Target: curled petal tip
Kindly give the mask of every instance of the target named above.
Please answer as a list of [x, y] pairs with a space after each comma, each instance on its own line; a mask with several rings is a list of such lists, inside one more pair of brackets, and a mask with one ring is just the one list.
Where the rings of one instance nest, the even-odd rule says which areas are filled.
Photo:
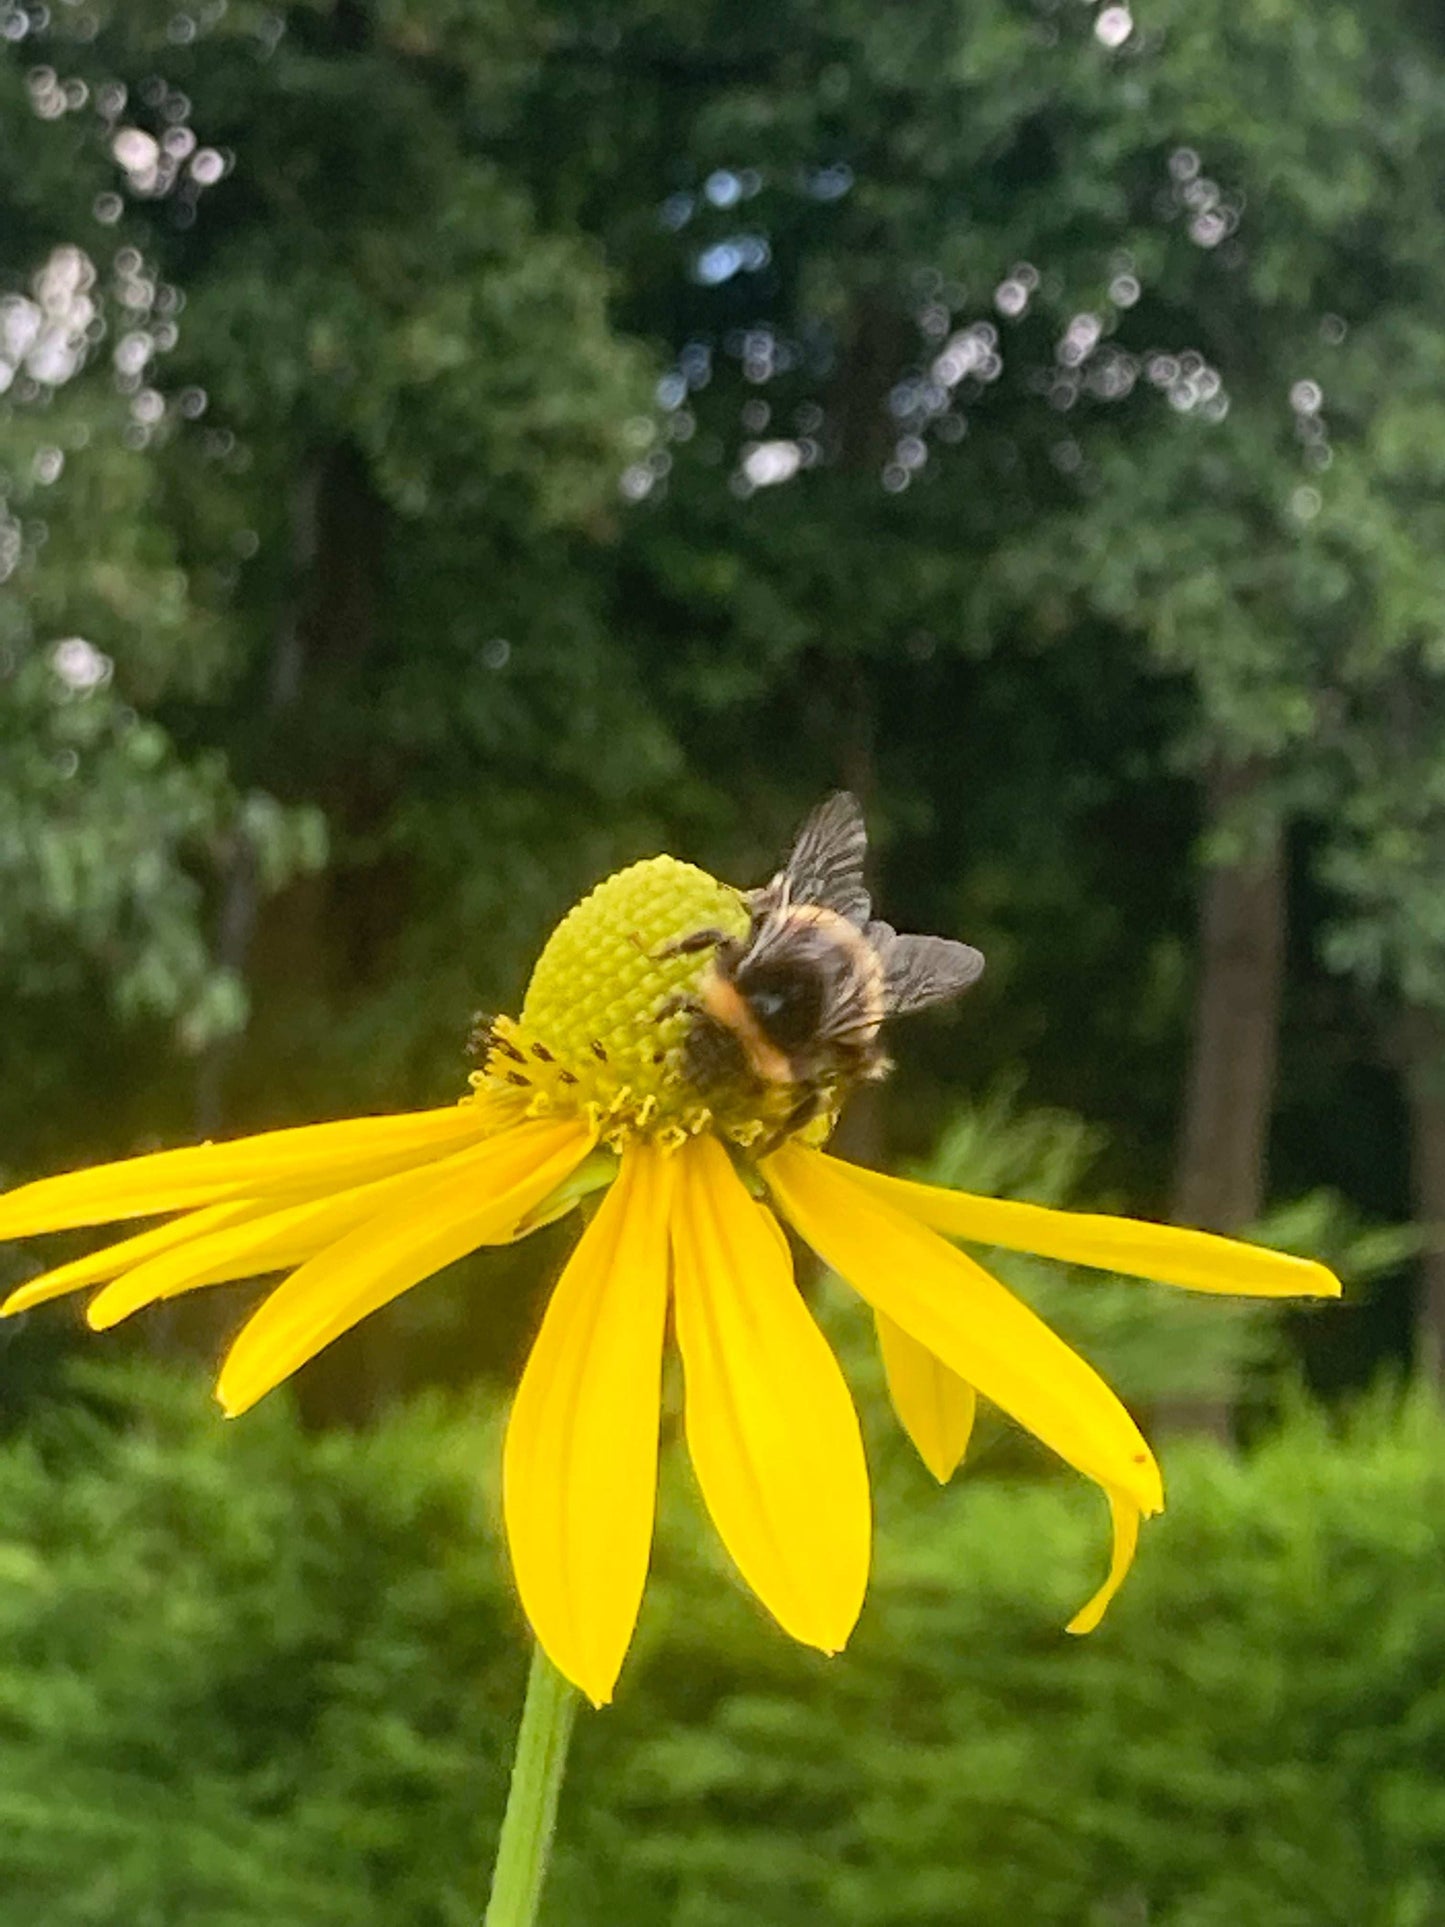
[[1137, 1548], [1141, 1511], [1124, 1492], [1105, 1488], [1110, 1507], [1113, 1542], [1109, 1571], [1104, 1583], [1067, 1624], [1065, 1631], [1076, 1636], [1090, 1633], [1097, 1627], [1128, 1573]]
[[1162, 1478], [1158, 1463], [1151, 1453], [1147, 1459], [1141, 1458], [1135, 1460], [1139, 1468], [1140, 1486], [1132, 1495], [1142, 1517], [1149, 1518], [1161, 1515], [1165, 1508], [1165, 1501]]
[[86, 1307], [84, 1315], [88, 1327], [93, 1331], [99, 1333], [114, 1329], [137, 1312], [147, 1308], [146, 1303], [128, 1303], [117, 1295], [102, 1291], [95, 1296]]
[[[1293, 1254], [1275, 1252], [1269, 1247], [1244, 1247], [1251, 1252], [1268, 1252], [1272, 1258], [1286, 1258], [1290, 1264], [1293, 1277], [1286, 1291], [1272, 1292], [1268, 1295], [1288, 1296], [1305, 1300], [1315, 1299], [1326, 1300], [1339, 1299], [1343, 1294], [1343, 1284], [1340, 1278], [1322, 1262]], [[1250, 1292], [1251, 1287], [1245, 1286], [1245, 1292]]]
[[60, 1294], [51, 1286], [52, 1273], [47, 1272], [33, 1278], [28, 1282], [13, 1289], [0, 1304], [0, 1317], [10, 1317], [25, 1313], [51, 1301]]

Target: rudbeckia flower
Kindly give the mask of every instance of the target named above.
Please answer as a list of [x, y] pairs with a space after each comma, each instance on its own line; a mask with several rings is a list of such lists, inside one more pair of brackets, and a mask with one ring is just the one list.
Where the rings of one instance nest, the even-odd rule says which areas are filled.
[[[689, 932], [744, 946], [759, 902], [666, 855], [613, 875], [565, 917], [540, 956], [517, 1020], [495, 1019], [468, 1095], [442, 1108], [322, 1124], [158, 1153], [31, 1183], [0, 1198], [0, 1239], [159, 1216], [163, 1222], [30, 1280], [0, 1307], [8, 1315], [97, 1284], [87, 1318], [99, 1330], [163, 1299], [225, 1281], [286, 1271], [231, 1344], [216, 1390], [225, 1413], [239, 1415], [360, 1320], [462, 1255], [514, 1240], [592, 1200], [594, 1209], [552, 1294], [513, 1401], [504, 1447], [504, 1520], [520, 1602], [554, 1666], [599, 1705], [610, 1699], [639, 1611], [653, 1539], [663, 1362], [670, 1326], [684, 1368], [686, 1445], [710, 1516], [741, 1575], [789, 1634], [830, 1654], [845, 1645], [864, 1600], [871, 1539], [870, 1488], [854, 1405], [837, 1364], [796, 1284], [784, 1223], [873, 1308], [892, 1405], [932, 1474], [947, 1481], [964, 1455], [980, 1394], [1104, 1490], [1113, 1518], [1109, 1574], [1069, 1629], [1091, 1630], [1124, 1577], [1143, 1517], [1162, 1508], [1160, 1470], [1131, 1416], [1095, 1371], [957, 1243], [1009, 1248], [1209, 1292], [1335, 1296], [1339, 1283], [1321, 1265], [1195, 1231], [968, 1195], [855, 1167], [823, 1150], [843, 1085], [823, 1085], [803, 1107], [785, 1078], [734, 1076], [700, 1088], [696, 1048], [708, 962]], [[791, 879], [796, 900], [838, 895], [838, 878]], [[846, 905], [856, 929], [868, 912]]]

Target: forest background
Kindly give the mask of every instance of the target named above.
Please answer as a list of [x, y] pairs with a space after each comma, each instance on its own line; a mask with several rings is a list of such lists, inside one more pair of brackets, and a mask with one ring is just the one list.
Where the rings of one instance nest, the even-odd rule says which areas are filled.
[[[158, 1143], [442, 1099], [460, 1085], [473, 1013], [514, 1006], [550, 924], [608, 869], [665, 847], [745, 884], [763, 878], [809, 805], [846, 783], [869, 813], [876, 895], [893, 922], [978, 943], [988, 974], [958, 1014], [899, 1028], [895, 1080], [847, 1125], [855, 1153], [990, 1189], [1157, 1214], [1315, 1249], [1348, 1275], [1345, 1309], [1283, 1320], [1011, 1270], [1163, 1428], [1174, 1504], [1088, 1653], [1053, 1636], [1090, 1570], [1089, 1504], [1001, 1431], [943, 1496], [879, 1433], [880, 1583], [854, 1660], [816, 1667], [761, 1632], [674, 1494], [631, 1704], [586, 1735], [554, 1921], [735, 1921], [1432, 1923], [1445, 1919], [1442, 1451], [1433, 1390], [1445, 1336], [1445, 726], [1445, 31], [1426, 0], [1138, 0], [731, 0], [297, 0], [0, 2], [0, 1160], [6, 1180]], [[225, 1433], [175, 1386], [238, 1320], [245, 1294], [144, 1323], [101, 1377], [60, 1314], [6, 1329], [0, 1567], [0, 1921], [453, 1922], [473, 1919], [521, 1673], [488, 1507], [496, 1417], [562, 1246], [465, 1266], [335, 1345], [270, 1417]], [[823, 1309], [873, 1411], [877, 1368], [825, 1290]]]

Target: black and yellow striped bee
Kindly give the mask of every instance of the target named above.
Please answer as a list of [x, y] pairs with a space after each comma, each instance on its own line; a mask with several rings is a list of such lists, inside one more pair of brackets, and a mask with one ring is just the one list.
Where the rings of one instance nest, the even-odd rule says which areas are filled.
[[796, 1087], [797, 1099], [780, 1136], [798, 1129], [825, 1107], [835, 1107], [854, 1083], [879, 1079], [892, 1067], [879, 1039], [885, 1019], [946, 1001], [968, 988], [981, 974], [985, 961], [978, 949], [948, 938], [901, 934], [873, 916], [863, 876], [867, 837], [860, 807], [852, 794], [840, 791], [818, 807], [800, 829], [785, 863], [766, 886], [748, 894], [749, 929], [741, 938], [714, 927], [693, 932], [666, 946], [664, 956], [712, 951], [695, 995], [668, 1000], [667, 1013], [685, 1008], [694, 1018], [684, 1043], [684, 1072], [702, 1092], [744, 1074], [764, 1085]]

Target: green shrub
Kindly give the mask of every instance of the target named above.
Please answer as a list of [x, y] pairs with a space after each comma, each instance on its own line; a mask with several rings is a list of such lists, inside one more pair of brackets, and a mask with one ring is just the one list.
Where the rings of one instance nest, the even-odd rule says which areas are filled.
[[96, 1403], [57, 1411], [0, 1451], [0, 1921], [18, 1926], [239, 1927], [253, 1923], [448, 1923], [474, 1920], [477, 1876], [501, 1797], [517, 1687], [519, 1633], [491, 1558], [492, 1535], [472, 1461], [488, 1451], [484, 1428], [444, 1424], [436, 1412], [417, 1411], [373, 1436], [302, 1434], [283, 1399], [245, 1425], [223, 1427], [202, 1390], [147, 1375], [85, 1374]]
[[[876, 1580], [852, 1649], [832, 1662], [791, 1645], [731, 1580], [670, 1453], [655, 1579], [616, 1708], [581, 1720], [547, 1917], [552, 1927], [818, 1927], [1016, 1927], [1433, 1927], [1445, 1909], [1445, 1419], [1424, 1399], [1374, 1403], [1341, 1436], [1304, 1411], [1246, 1461], [1194, 1442], [1167, 1453], [1171, 1510], [1147, 1531], [1136, 1572], [1098, 1634], [1075, 1642], [1059, 1630], [1104, 1559], [1103, 1505], [1080, 1483], [998, 1479], [985, 1468], [943, 1493], [899, 1455], [883, 1467]], [[401, 1412], [372, 1435], [305, 1436], [280, 1398], [233, 1427], [216, 1421], [199, 1392], [147, 1374], [87, 1372], [83, 1396], [0, 1449], [0, 1922], [12, 1927], [448, 1927], [477, 1920], [524, 1670], [521, 1634], [495, 1551], [496, 1410]]]

